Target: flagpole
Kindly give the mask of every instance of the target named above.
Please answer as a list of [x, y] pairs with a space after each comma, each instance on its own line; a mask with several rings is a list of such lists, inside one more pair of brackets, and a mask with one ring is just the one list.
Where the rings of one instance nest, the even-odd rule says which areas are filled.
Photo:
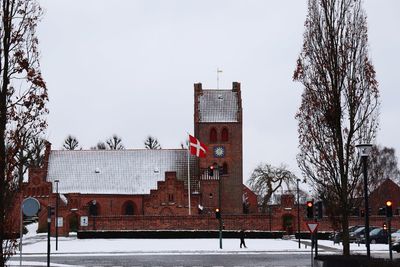
[[190, 142], [186, 143], [188, 144], [188, 154], [187, 152], [188, 158], [187, 160], [188, 164], [188, 203], [189, 215], [191, 215], [191, 194], [190, 185], [191, 187], [190, 178]]

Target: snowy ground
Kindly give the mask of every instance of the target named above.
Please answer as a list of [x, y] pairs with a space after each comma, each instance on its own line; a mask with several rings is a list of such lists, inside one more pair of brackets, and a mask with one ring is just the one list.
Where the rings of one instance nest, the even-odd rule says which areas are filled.
[[[64, 254], [74, 254], [78, 253], [82, 254], [101, 253], [179, 253], [230, 252], [252, 251], [255, 252], [267, 251], [274, 252], [288, 252], [292, 251], [301, 252], [308, 252], [309, 248], [306, 249], [304, 245], [298, 250], [298, 243], [291, 240], [273, 239], [246, 239], [247, 249], [240, 249], [239, 245], [240, 243], [239, 239], [223, 239], [223, 249], [219, 250], [219, 239], [79, 239], [74, 235], [67, 237], [58, 237], [58, 251], [55, 253]], [[33, 254], [46, 253], [47, 249], [47, 234], [36, 234], [37, 224], [28, 225], [28, 234], [24, 235], [23, 244], [23, 254]], [[51, 238], [52, 252], [55, 252], [55, 238]]]
[[[239, 253], [278, 253], [282, 254], [305, 253], [310, 253], [309, 240], [302, 240], [301, 249], [298, 248], [298, 240], [292, 239], [287, 240], [279, 239], [246, 239], [247, 248], [239, 249], [239, 239], [223, 239], [223, 250], [219, 249], [219, 239], [77, 239], [75, 235], [68, 237], [59, 237], [58, 251], [55, 251], [55, 238], [51, 238], [51, 250], [53, 256], [62, 255], [77, 255], [94, 254], [98, 255], [133, 254], [137, 255], [142, 254], [210, 254]], [[28, 225], [28, 233], [24, 235], [23, 244], [23, 254], [31, 256], [43, 256], [47, 250], [47, 234], [36, 234], [37, 224]], [[319, 240], [320, 250], [321, 253], [341, 253], [342, 246], [326, 240]], [[388, 250], [388, 245], [378, 244], [371, 244], [371, 252], [376, 253], [382, 253]], [[351, 250], [355, 253], [365, 254], [365, 245], [351, 244]], [[19, 252], [12, 260], [13, 265], [17, 263]], [[58, 265], [61, 267], [65, 265]]]

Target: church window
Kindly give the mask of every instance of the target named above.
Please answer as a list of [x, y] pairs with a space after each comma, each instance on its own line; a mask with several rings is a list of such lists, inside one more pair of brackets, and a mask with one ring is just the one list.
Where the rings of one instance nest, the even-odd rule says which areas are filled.
[[212, 128], [210, 132], [210, 142], [213, 143], [217, 142], [217, 130], [214, 128]]
[[223, 171], [222, 173], [225, 175], [226, 174], [228, 174], [228, 166], [226, 162], [224, 162], [222, 167]]
[[223, 128], [223, 129], [221, 133], [221, 141], [223, 142], [227, 142], [229, 139], [229, 133], [227, 128]]

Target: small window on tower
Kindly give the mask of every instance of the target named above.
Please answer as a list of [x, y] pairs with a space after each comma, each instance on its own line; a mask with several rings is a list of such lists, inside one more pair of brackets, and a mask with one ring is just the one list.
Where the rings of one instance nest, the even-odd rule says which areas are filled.
[[229, 133], [227, 128], [223, 128], [222, 132], [221, 133], [221, 141], [226, 142], [229, 140]]
[[210, 142], [213, 143], [217, 142], [217, 130], [214, 128], [212, 128], [210, 132]]

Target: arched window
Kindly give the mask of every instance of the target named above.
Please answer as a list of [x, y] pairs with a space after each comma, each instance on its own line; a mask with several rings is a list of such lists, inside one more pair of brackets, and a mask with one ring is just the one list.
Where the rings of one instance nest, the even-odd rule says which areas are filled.
[[210, 142], [213, 143], [217, 142], [217, 130], [214, 128], [213, 127], [210, 131]]
[[228, 174], [228, 166], [226, 162], [224, 162], [222, 168], [223, 170], [223, 174], [225, 174], [223, 175]]
[[134, 215], [134, 206], [132, 202], [130, 201], [126, 203], [125, 206], [124, 211], [124, 215]]
[[223, 142], [227, 142], [229, 139], [229, 133], [227, 128], [223, 128], [221, 134], [221, 141]]

